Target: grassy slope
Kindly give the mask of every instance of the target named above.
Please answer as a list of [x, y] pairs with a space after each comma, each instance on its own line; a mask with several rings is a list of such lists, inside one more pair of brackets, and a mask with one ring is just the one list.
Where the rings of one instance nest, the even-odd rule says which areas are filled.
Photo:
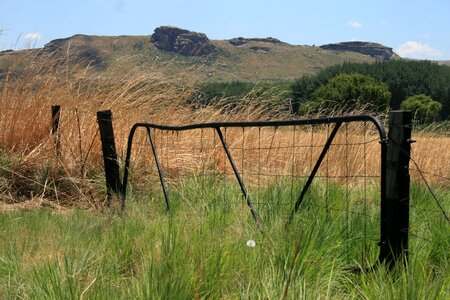
[[[269, 80], [291, 80], [305, 74], [313, 74], [323, 68], [346, 61], [361, 62], [371, 62], [375, 59], [357, 53], [347, 52], [334, 52], [323, 50], [318, 47], [306, 46], [299, 46], [252, 41], [245, 45], [237, 47], [232, 45], [226, 40], [211, 41], [217, 46], [217, 51], [208, 57], [186, 57], [157, 49], [152, 44], [149, 36], [76, 36], [70, 39], [70, 46], [72, 50], [80, 46], [91, 46], [99, 50], [101, 54], [106, 61], [108, 66], [120, 64], [123, 73], [138, 66], [143, 72], [150, 68], [158, 70], [162, 73], [170, 75], [182, 73], [196, 74], [200, 79], [221, 80], [250, 80], [254, 81]], [[8, 64], [8, 60], [18, 53], [0, 55], [0, 67]], [[256, 46], [263, 47], [269, 47], [271, 51], [257, 51], [249, 49]], [[100, 72], [111, 71], [111, 68], [99, 69]], [[62, 55], [66, 55], [66, 51], [62, 51]]]
[[[214, 41], [220, 51], [225, 54], [218, 59], [218, 66], [212, 70], [213, 77], [232, 79], [257, 80], [291, 80], [305, 74], [313, 74], [319, 70], [328, 66], [348, 61], [374, 61], [371, 58], [354, 53], [335, 53], [323, 50], [317, 47], [303, 46], [296, 46], [285, 44], [273, 44], [262, 42], [250, 42], [245, 45], [237, 47], [230, 44], [226, 41]], [[269, 47], [271, 50], [267, 52], [251, 50], [250, 47]]]

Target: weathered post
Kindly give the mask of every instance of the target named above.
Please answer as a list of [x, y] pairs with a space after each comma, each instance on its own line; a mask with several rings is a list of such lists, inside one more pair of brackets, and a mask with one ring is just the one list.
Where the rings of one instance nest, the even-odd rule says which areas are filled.
[[408, 254], [409, 208], [409, 204], [410, 196], [409, 192], [410, 186], [409, 163], [410, 159], [412, 123], [412, 111], [391, 111], [389, 117], [389, 129], [387, 150], [385, 168], [385, 186], [383, 193], [381, 216], [381, 231], [380, 254], [380, 261], [385, 263], [391, 267], [399, 260], [406, 261]]
[[55, 151], [57, 156], [60, 157], [61, 153], [61, 144], [59, 131], [60, 121], [61, 109], [60, 105], [53, 105], [52, 107], [51, 105], [52, 124], [52, 128], [51, 132], [55, 142]]
[[103, 153], [105, 174], [106, 182], [108, 206], [110, 206], [113, 195], [119, 197], [120, 197], [121, 185], [119, 171], [119, 165], [117, 157], [113, 128], [112, 123], [112, 113], [109, 109], [104, 111], [97, 111], [97, 120], [99, 125], [102, 148]]

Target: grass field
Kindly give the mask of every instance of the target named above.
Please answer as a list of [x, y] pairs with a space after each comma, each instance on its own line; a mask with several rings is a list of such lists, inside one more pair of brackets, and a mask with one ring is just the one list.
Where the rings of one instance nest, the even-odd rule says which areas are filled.
[[[389, 273], [383, 265], [368, 273], [356, 274], [346, 267], [372, 265], [378, 250], [373, 241], [366, 261], [360, 261], [358, 252], [361, 246], [353, 240], [357, 232], [362, 232], [363, 223], [359, 215], [352, 215], [346, 221], [345, 214], [337, 210], [328, 214], [307, 204], [320, 201], [320, 197], [310, 197], [290, 226], [286, 228], [283, 211], [272, 207], [270, 219], [266, 218], [264, 233], [258, 230], [243, 200], [241, 204], [214, 203], [214, 198], [200, 201], [189, 192], [173, 192], [171, 196], [174, 201], [172, 214], [167, 216], [159, 191], [140, 191], [130, 197], [126, 213], [123, 218], [106, 211], [102, 213], [73, 209], [54, 209], [44, 208], [0, 213], [1, 238], [0, 243], [0, 292], [4, 299], [139, 299], [305, 299], [316, 298], [339, 299], [447, 299], [450, 295], [450, 237], [447, 224], [443, 218], [428, 211], [435, 210], [432, 200], [422, 187], [414, 186], [411, 197], [416, 205], [412, 211], [411, 223], [414, 231], [420, 233], [421, 239], [411, 236], [409, 261], [405, 267], [399, 267]], [[342, 198], [342, 190], [337, 185], [331, 195]], [[375, 221], [369, 219], [367, 226], [376, 235]], [[250, 238], [257, 243], [253, 248], [245, 245]], [[189, 190], [196, 191], [195, 180], [183, 186], [195, 185]], [[374, 209], [369, 213], [375, 217], [378, 210]]]

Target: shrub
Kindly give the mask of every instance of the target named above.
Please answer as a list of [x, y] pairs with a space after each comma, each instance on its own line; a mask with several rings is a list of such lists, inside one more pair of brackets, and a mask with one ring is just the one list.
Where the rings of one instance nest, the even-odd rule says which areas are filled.
[[412, 110], [415, 112], [415, 117], [419, 122], [424, 123], [432, 122], [440, 112], [442, 108], [442, 104], [432, 99], [431, 97], [424, 94], [419, 95], [411, 96], [401, 103], [401, 109]]
[[389, 103], [391, 96], [387, 85], [377, 82], [370, 76], [355, 73], [353, 74], [341, 74], [334, 77], [328, 81], [328, 83], [322, 85], [312, 93], [312, 100], [320, 102], [323, 108], [330, 108], [353, 109], [363, 107], [368, 107], [372, 109], [379, 110], [384, 109]]

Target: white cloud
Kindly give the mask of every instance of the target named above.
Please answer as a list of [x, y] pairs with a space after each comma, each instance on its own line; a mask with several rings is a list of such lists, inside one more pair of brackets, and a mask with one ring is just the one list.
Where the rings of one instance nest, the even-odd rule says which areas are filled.
[[349, 26], [353, 28], [362, 28], [363, 26], [363, 24], [362, 23], [357, 21], [351, 20], [352, 21], [348, 21], [347, 24]]
[[40, 40], [42, 37], [42, 35], [38, 32], [34, 32], [26, 34], [24, 38], [28, 41], [33, 42]]
[[429, 45], [425, 44], [415, 41], [408, 41], [400, 46], [394, 51], [402, 57], [417, 59], [438, 59], [442, 57], [443, 53], [440, 51], [429, 46]]

